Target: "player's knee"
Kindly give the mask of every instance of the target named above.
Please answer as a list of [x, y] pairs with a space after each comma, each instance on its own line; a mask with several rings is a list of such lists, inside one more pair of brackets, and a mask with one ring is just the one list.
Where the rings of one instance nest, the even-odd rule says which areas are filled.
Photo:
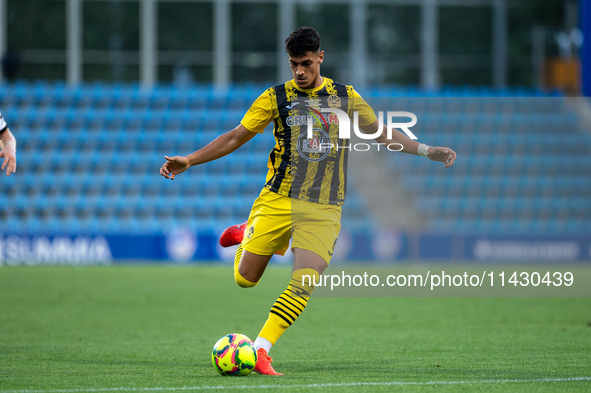
[[256, 282], [248, 280], [241, 275], [238, 269], [237, 270], [236, 268], [234, 278], [235, 276], [235, 280], [238, 285], [239, 286], [243, 288], [251, 288], [257, 285], [259, 281], [258, 279]]

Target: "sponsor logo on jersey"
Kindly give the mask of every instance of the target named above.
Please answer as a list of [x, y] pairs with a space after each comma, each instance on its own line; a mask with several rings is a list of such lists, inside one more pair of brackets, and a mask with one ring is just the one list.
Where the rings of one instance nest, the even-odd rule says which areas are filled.
[[[309, 115], [307, 114], [302, 115], [288, 116], [286, 120], [287, 124], [289, 127], [301, 125], [307, 125], [307, 119]], [[328, 124], [339, 124], [338, 118], [336, 114], [332, 113], [326, 113], [321, 115]]]
[[305, 131], [301, 133], [298, 139], [297, 148], [300, 156], [309, 161], [315, 162], [320, 161], [327, 157], [330, 152], [330, 139], [327, 133], [323, 130], [314, 127], [312, 138], [308, 138]]

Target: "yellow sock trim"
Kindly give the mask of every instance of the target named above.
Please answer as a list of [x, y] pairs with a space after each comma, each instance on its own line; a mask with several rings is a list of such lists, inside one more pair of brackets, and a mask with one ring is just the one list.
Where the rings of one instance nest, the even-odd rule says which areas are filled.
[[235, 254], [234, 264], [234, 268], [235, 276], [238, 271], [239, 262], [240, 262], [242, 254], [243, 254], [243, 248], [242, 244], [239, 244]]
[[250, 288], [255, 286], [259, 283], [257, 282], [252, 282], [247, 280], [243, 277], [241, 275], [239, 272], [238, 268], [241, 257], [243, 252], [243, 248], [240, 244], [235, 254], [234, 271], [234, 277], [237, 284], [241, 287], [246, 288]]
[[[287, 329], [301, 314], [306, 306], [313, 289], [314, 282], [319, 283], [319, 275], [317, 271], [313, 269], [305, 268], [293, 272], [290, 284], [273, 305], [270, 311], [269, 316], [259, 335], [274, 344]], [[312, 281], [310, 286], [308, 275]]]
[[307, 301], [311, 295], [315, 285], [316, 284], [320, 283], [320, 275], [315, 269], [309, 268], [305, 268], [294, 271], [292, 274], [292, 278], [290, 282], [291, 290], [291, 295], [295, 298], [305, 298]]
[[250, 288], [255, 286], [258, 284], [258, 280], [257, 282], [253, 282], [249, 281], [242, 277], [238, 271], [237, 269], [235, 272], [235, 279], [237, 284], [241, 287], [246, 288]]

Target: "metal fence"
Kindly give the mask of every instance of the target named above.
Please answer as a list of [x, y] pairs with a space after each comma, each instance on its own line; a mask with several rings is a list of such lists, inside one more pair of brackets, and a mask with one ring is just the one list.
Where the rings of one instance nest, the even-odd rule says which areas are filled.
[[[297, 17], [298, 7], [339, 6], [348, 6], [348, 18], [334, 23], [348, 23], [347, 49], [337, 53], [331, 50], [331, 56], [325, 64], [342, 70], [348, 81], [360, 87], [380, 81], [379, 72], [381, 66], [416, 69], [419, 74], [417, 81], [424, 88], [431, 89], [439, 87], [441, 83], [440, 74], [442, 67], [464, 69], [490, 69], [492, 86], [501, 88], [507, 86], [508, 74], [508, 7], [519, 5], [519, 1], [497, 0], [316, 0], [199, 0], [40, 0], [65, 5], [66, 19], [66, 50], [27, 49], [22, 51], [22, 62], [29, 64], [65, 64], [67, 84], [76, 85], [86, 78], [83, 72], [85, 65], [115, 62], [138, 67], [141, 84], [148, 88], [158, 81], [158, 65], [175, 65], [182, 59], [183, 64], [211, 67], [213, 81], [216, 87], [223, 88], [233, 82], [232, 69], [245, 54], [232, 49], [232, 4], [273, 4], [276, 8], [276, 20], [270, 20], [276, 39], [275, 47], [257, 55], [259, 60], [274, 67], [277, 73], [268, 79], [284, 80], [290, 77], [284, 50], [284, 40], [300, 21]], [[138, 3], [139, 35], [139, 50], [88, 50], [83, 43], [83, 15], [85, 4], [98, 2], [121, 3]], [[164, 51], [158, 49], [159, 5], [164, 3], [198, 3], [211, 5], [212, 37], [211, 51]], [[414, 7], [419, 11], [418, 26], [420, 33], [415, 53], [376, 55], [370, 49], [369, 31], [375, 21], [369, 17], [368, 10], [375, 6]], [[492, 50], [487, 55], [466, 53], [444, 54], [439, 52], [441, 30], [439, 14], [442, 7], [478, 7], [490, 10], [490, 32], [481, 45]], [[7, 15], [7, 0], [0, 0], [0, 53], [6, 53], [8, 32]], [[30, 34], [36, 34], [33, 26]]]

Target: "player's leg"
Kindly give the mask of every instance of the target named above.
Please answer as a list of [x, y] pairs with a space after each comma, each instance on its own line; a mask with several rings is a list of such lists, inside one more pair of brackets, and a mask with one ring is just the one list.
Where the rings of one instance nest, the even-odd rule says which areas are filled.
[[258, 344], [268, 352], [275, 343], [288, 327], [292, 325], [301, 314], [306, 306], [314, 288], [314, 282], [319, 283], [319, 277], [327, 266], [327, 262], [317, 254], [309, 250], [298, 248], [293, 248], [294, 260], [294, 267], [289, 285], [276, 301], [271, 308], [269, 316], [255, 343], [255, 347]]
[[[241, 244], [236, 251], [234, 265], [235, 279], [239, 286], [246, 287], [253, 287], [259, 282], [272, 256], [273, 255], [257, 255], [243, 249]], [[328, 265], [325, 260], [314, 252], [304, 249], [294, 248], [294, 272], [309, 273], [317, 277], [315, 282], [318, 282], [318, 275], [322, 274]], [[315, 272], [309, 272], [309, 269], [313, 269]]]
[[291, 215], [291, 202], [289, 197], [282, 196], [264, 189], [254, 203], [247, 223], [233, 226], [225, 230], [220, 239], [220, 244], [240, 243], [235, 255], [234, 264], [234, 274], [237, 284], [242, 287], [248, 288], [256, 286], [263, 274], [272, 255], [276, 253], [283, 255], [288, 248], [291, 231], [290, 221]]
[[289, 285], [273, 305], [270, 311], [269, 317], [257, 339], [259, 345], [268, 352], [275, 343], [288, 327], [292, 325], [301, 314], [306, 306], [314, 288], [314, 282], [319, 283], [319, 277], [327, 267], [327, 261], [313, 251], [298, 248], [293, 248], [294, 258], [294, 267]]
[[226, 228], [220, 237], [219, 242], [222, 247], [229, 247], [238, 245], [234, 259], [234, 275], [236, 283], [242, 287], [247, 288], [256, 286], [272, 255], [257, 255], [244, 250], [242, 243], [244, 236], [244, 232], [248, 225], [248, 221], [241, 224], [234, 225]]
[[[234, 266], [235, 280], [239, 286], [248, 288], [256, 286], [262, 276], [273, 253], [284, 255], [289, 245], [290, 237], [290, 219], [289, 214], [283, 214], [282, 218], [280, 214], [260, 214], [263, 209], [253, 209], [246, 231], [246, 236], [242, 236], [242, 241], [236, 252]], [[275, 372], [271, 364], [272, 360], [264, 348], [257, 348], [257, 362], [255, 366], [255, 372], [267, 375], [283, 375]], [[280, 204], [276, 203], [280, 207], [276, 210], [281, 211]]]
[[268, 355], [271, 348], [282, 335], [295, 321], [305, 309], [314, 288], [314, 283], [319, 283], [319, 277], [328, 265], [326, 260], [314, 252], [309, 250], [298, 248], [293, 248], [294, 260], [294, 268], [290, 282], [287, 288], [279, 297], [271, 308], [268, 318], [254, 343], [259, 359], [254, 370], [259, 373], [269, 375], [283, 375], [275, 371], [271, 365], [272, 360]]
[[[292, 248], [294, 256], [293, 270], [289, 285], [272, 306], [267, 320], [255, 342], [255, 346], [262, 359], [266, 359], [271, 348], [281, 336], [295, 321], [305, 309], [314, 288], [314, 283], [318, 283], [321, 275], [329, 264], [340, 229], [340, 207], [330, 206], [319, 206], [315, 204], [302, 206], [305, 214], [293, 214], [294, 235], [292, 241]], [[269, 362], [258, 362], [255, 371], [265, 374], [277, 375]]]

